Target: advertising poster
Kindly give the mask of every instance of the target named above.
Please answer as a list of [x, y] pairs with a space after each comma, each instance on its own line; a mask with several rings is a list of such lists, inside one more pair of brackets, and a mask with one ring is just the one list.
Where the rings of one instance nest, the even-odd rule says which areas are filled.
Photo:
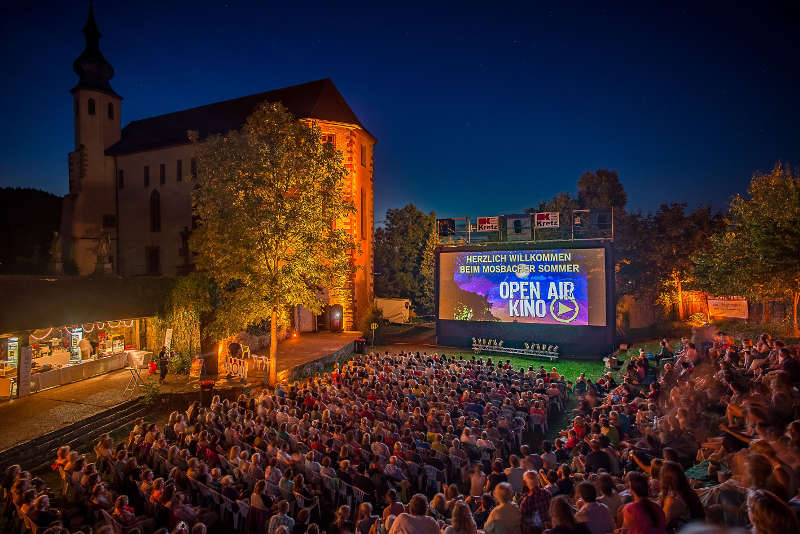
[[17, 387], [18, 397], [22, 397], [30, 395], [31, 387], [32, 351], [31, 346], [25, 346], [20, 352], [18, 368], [18, 385]]
[[743, 299], [721, 299], [707, 298], [708, 310], [709, 316], [718, 317], [744, 319], [748, 319], [748, 307], [747, 300]]

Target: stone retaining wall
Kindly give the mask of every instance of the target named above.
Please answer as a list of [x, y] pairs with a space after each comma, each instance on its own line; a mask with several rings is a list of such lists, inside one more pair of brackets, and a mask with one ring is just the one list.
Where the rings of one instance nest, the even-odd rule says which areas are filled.
[[347, 356], [353, 355], [354, 347], [354, 341], [349, 343], [337, 351], [316, 360], [311, 361], [279, 373], [279, 378], [284, 378], [290, 382], [305, 378], [311, 376], [315, 373], [321, 372], [334, 363]]

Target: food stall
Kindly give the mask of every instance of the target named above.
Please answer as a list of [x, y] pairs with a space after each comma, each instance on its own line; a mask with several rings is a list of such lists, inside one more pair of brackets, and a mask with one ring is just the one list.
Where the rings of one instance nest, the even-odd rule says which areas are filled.
[[[116, 276], [0, 275], [0, 292], [4, 297], [4, 305], [0, 309], [0, 379], [12, 382], [15, 395], [22, 395], [128, 367], [131, 352], [135, 350], [140, 360], [147, 360], [146, 348], [159, 345], [155, 317], [174, 282], [160, 277], [123, 278]], [[8, 391], [4, 396], [0, 383], [0, 397], [8, 397]], [[24, 384], [18, 384], [19, 376], [23, 376]]]
[[30, 333], [29, 339], [33, 357], [31, 375], [31, 393], [52, 387], [80, 380], [126, 367], [128, 363], [126, 348], [133, 349], [132, 343], [126, 345], [126, 338], [133, 341], [136, 333], [136, 319], [109, 321], [36, 330]]

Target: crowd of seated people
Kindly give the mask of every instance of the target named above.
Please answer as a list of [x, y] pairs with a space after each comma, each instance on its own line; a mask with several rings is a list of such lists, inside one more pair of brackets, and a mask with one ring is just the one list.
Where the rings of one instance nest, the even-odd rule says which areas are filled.
[[[665, 342], [666, 364], [642, 354], [632, 356], [619, 376], [609, 372], [594, 382], [582, 374], [569, 382], [553, 368], [514, 369], [508, 362], [407, 352], [358, 356], [331, 372], [234, 400], [214, 398], [209, 408], [194, 403], [183, 413], [174, 412], [164, 426], [139, 420], [127, 440], [116, 444], [106, 435], [97, 443], [93, 462], [66, 447], [59, 450], [54, 464], [63, 486], [54, 492], [14, 465], [3, 478], [4, 514], [20, 530], [63, 532], [93, 529], [119, 533], [168, 531], [181, 533], [228, 532], [280, 534], [477, 534], [584, 534], [677, 532], [690, 523], [701, 522], [710, 528], [747, 527], [757, 534], [798, 531], [796, 511], [800, 506], [800, 421], [798, 417], [799, 350], [763, 335], [756, 344], [746, 340], [738, 348], [722, 337], [699, 349], [686, 339], [676, 351]], [[578, 398], [573, 421], [552, 440], [541, 440], [572, 394]]]

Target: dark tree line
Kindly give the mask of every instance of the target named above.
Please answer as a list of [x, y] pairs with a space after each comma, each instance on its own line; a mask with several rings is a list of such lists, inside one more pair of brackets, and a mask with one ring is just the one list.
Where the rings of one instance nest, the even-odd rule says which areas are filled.
[[46, 272], [49, 259], [49, 248], [55, 231], [59, 231], [62, 205], [62, 198], [51, 193], [31, 188], [0, 188], [0, 273], [37, 274]]

